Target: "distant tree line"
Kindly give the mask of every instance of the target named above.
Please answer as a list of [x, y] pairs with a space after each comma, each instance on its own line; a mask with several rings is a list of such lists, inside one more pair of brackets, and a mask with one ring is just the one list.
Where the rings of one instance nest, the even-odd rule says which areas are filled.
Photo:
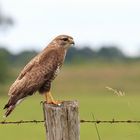
[[[124, 55], [124, 54], [121, 50], [116, 47], [112, 46], [104, 46], [99, 49], [100, 50], [94, 50], [90, 48], [92, 47], [81, 47], [83, 48], [77, 47], [71, 47], [68, 52], [67, 54], [65, 63], [70, 64], [81, 63], [99, 61], [103, 61], [107, 63], [110, 62], [114, 62], [116, 61], [123, 62], [135, 60], [140, 60], [140, 58], [139, 57], [135, 58], [129, 58], [129, 57]], [[33, 50], [23, 51], [17, 54], [14, 54], [9, 51], [5, 48], [4, 47], [0, 47], [0, 83], [3, 82], [4, 82], [5, 78], [8, 74], [11, 67], [23, 67], [29, 60], [35, 56], [38, 52]]]
[[[69, 49], [66, 58], [66, 63], [78, 62], [88, 60], [93, 61], [98, 59], [109, 60], [111, 61], [116, 60], [122, 60], [126, 58], [126, 57], [122, 52], [122, 51], [117, 48], [112, 46], [110, 47], [105, 47], [105, 46], [103, 47], [97, 51], [94, 50], [89, 47], [85, 47], [78, 49], [76, 49], [80, 47], [73, 47]], [[31, 58], [35, 56], [38, 52], [33, 50], [23, 51], [17, 54], [14, 54], [9, 51], [8, 50], [4, 48], [0, 48], [1, 61], [4, 62], [6, 59], [6, 63], [9, 65], [12, 65], [21, 66], [26, 64]]]
[[71, 63], [69, 62], [76, 61], [84, 61], [91, 60], [89, 61], [105, 60], [113, 61], [116, 60], [121, 60], [126, 58], [126, 57], [121, 50], [120, 51], [117, 47], [111, 46], [103, 46], [98, 50], [94, 50], [90, 48], [92, 47], [84, 47], [80, 49], [77, 49], [80, 47], [74, 47], [70, 48], [69, 52], [68, 53], [66, 58], [66, 62]]

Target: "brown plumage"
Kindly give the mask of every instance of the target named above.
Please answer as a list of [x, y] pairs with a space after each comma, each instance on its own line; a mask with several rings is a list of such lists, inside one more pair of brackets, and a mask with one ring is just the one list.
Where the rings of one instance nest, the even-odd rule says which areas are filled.
[[[40, 94], [47, 94], [46, 99], [49, 103], [48, 96], [50, 91], [52, 79], [53, 81], [55, 77], [56, 77], [64, 61], [67, 50], [74, 42], [72, 37], [65, 35], [61, 35], [57, 37], [44, 49], [44, 50], [35, 57], [26, 65], [10, 88], [8, 95], [10, 96], [8, 103], [5, 105], [4, 109], [6, 109], [5, 117], [6, 116], [7, 117], [12, 111], [16, 106], [19, 103], [26, 97], [32, 95], [37, 91], [39, 91]], [[56, 103], [50, 96], [51, 100], [50, 103]]]

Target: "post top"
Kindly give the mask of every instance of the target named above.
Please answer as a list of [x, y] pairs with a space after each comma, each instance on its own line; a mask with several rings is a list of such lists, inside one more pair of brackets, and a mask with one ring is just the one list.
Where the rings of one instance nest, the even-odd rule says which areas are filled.
[[62, 101], [62, 104], [59, 106], [54, 104], [50, 104], [44, 103], [45, 106], [58, 108], [71, 107], [78, 107], [78, 101], [74, 100], [75, 101]]

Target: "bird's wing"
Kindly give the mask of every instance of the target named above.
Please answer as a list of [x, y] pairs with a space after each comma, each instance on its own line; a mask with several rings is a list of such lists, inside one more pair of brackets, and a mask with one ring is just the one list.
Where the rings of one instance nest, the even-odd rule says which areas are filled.
[[38, 63], [39, 61], [39, 55], [38, 55], [32, 59], [23, 69], [19, 75], [17, 79], [20, 80], [24, 77], [24, 75], [32, 69], [34, 65]]
[[9, 92], [8, 93], [9, 97], [10, 96], [17, 93], [18, 91], [19, 90], [20, 90], [25, 87], [25, 83], [26, 84], [24, 79], [26, 78], [24, 77], [38, 62], [39, 56], [38, 55], [32, 59], [23, 69], [19, 75], [16, 80], [12, 85], [10, 88]]
[[[56, 68], [58, 59], [57, 54], [57, 50], [56, 52], [53, 48], [52, 50], [44, 51], [46, 52], [41, 53], [30, 61], [24, 68], [21, 72], [16, 80], [12, 85], [10, 88], [8, 95], [12, 96], [14, 95], [21, 96], [21, 94], [26, 94], [25, 91], [34, 90], [32, 89], [37, 89], [37, 85], [39, 88], [39, 85], [43, 84], [45, 82], [46, 78], [49, 79], [53, 72]], [[23, 92], [25, 93], [20, 93]]]

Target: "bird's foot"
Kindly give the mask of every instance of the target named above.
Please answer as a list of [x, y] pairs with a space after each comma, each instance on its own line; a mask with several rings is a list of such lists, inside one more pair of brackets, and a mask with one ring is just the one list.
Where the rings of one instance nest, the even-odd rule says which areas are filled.
[[53, 100], [46, 103], [49, 104], [53, 104], [59, 106], [61, 106], [62, 102], [63, 101], [59, 101]]
[[49, 104], [53, 104], [59, 106], [61, 106], [62, 102], [63, 101], [58, 101], [54, 100], [54, 98], [52, 96], [50, 91], [46, 93], [45, 92], [46, 103]]

